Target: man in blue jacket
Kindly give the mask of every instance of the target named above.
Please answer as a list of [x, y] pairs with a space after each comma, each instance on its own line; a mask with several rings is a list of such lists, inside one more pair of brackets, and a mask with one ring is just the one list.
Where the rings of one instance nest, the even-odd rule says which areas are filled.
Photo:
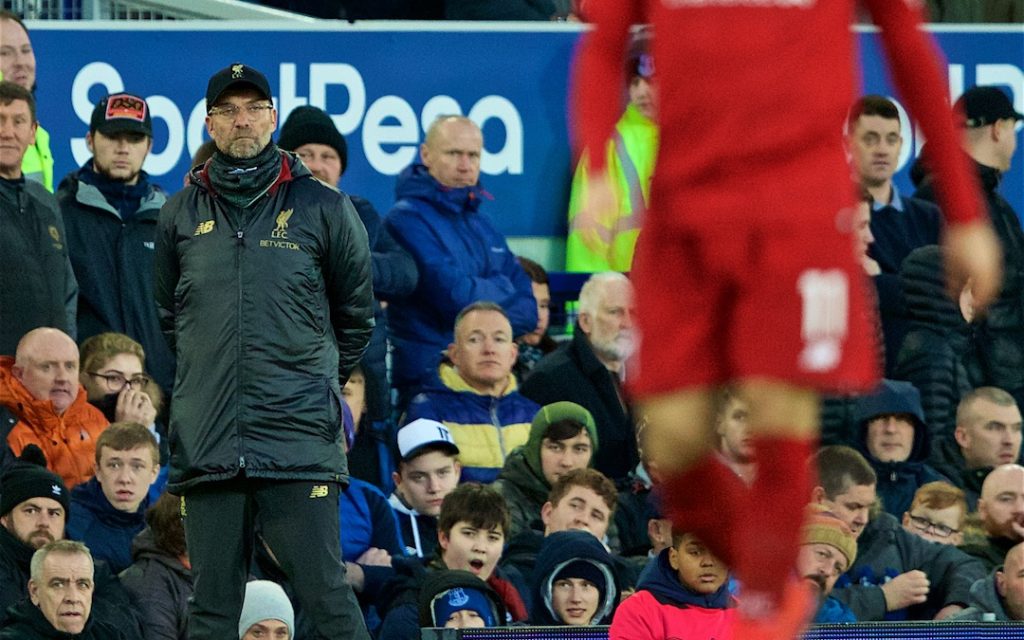
[[392, 302], [388, 310], [389, 336], [393, 344], [393, 384], [399, 391], [399, 403], [403, 405], [440, 362], [442, 352], [451, 343], [456, 316], [468, 304], [481, 300], [494, 302], [507, 311], [515, 338], [535, 330], [538, 315], [530, 281], [511, 253], [506, 241], [480, 209], [483, 198], [493, 199], [480, 185], [479, 177], [483, 138], [477, 124], [462, 116], [441, 116], [429, 128], [420, 150], [420, 160], [401, 172], [396, 187], [396, 203], [386, 217], [386, 228], [414, 257], [421, 277], [412, 295]]
[[74, 488], [71, 495], [73, 508], [67, 524], [67, 537], [87, 544], [95, 559], [106, 561], [114, 573], [119, 573], [132, 564], [132, 541], [145, 527], [145, 513], [150, 503], [148, 493], [159, 472], [159, 447], [153, 434], [143, 425], [132, 423], [115, 423], [105, 429], [96, 442], [96, 476]]

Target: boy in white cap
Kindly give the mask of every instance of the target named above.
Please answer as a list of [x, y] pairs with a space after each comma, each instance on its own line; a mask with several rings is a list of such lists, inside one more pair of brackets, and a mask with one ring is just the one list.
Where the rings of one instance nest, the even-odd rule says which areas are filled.
[[448, 428], [442, 423], [424, 418], [413, 421], [399, 429], [397, 436], [397, 470], [391, 474], [396, 487], [389, 500], [397, 516], [403, 539], [407, 544], [406, 552], [411, 555], [430, 558], [437, 545], [437, 519], [443, 500], [458, 484], [461, 472], [461, 466], [458, 460], [459, 451]]

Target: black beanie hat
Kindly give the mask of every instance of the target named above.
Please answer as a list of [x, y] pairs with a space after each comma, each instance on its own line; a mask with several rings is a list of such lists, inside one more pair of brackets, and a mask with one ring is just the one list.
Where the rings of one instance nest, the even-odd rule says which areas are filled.
[[283, 150], [292, 151], [305, 144], [321, 144], [333, 147], [341, 159], [341, 171], [343, 175], [347, 167], [347, 144], [345, 139], [337, 129], [328, 114], [319, 108], [312, 106], [299, 106], [291, 112], [282, 127], [279, 135], [278, 146]]
[[553, 576], [551, 581], [552, 587], [557, 580], [576, 578], [584, 579], [594, 584], [599, 593], [598, 604], [598, 611], [595, 615], [599, 614], [604, 602], [608, 588], [606, 576], [594, 561], [582, 558], [578, 558], [565, 563]]
[[19, 504], [33, 498], [49, 498], [59, 502], [67, 515], [70, 501], [69, 493], [62, 479], [45, 467], [46, 462], [44, 454], [36, 445], [28, 445], [17, 462], [9, 466], [0, 477], [0, 515], [7, 515]]

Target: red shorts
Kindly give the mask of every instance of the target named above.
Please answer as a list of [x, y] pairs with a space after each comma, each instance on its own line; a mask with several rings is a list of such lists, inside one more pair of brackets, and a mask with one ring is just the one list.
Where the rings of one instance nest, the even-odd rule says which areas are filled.
[[629, 377], [629, 389], [637, 397], [659, 394], [690, 387], [714, 385], [751, 378], [767, 378], [824, 391], [858, 391], [873, 388], [880, 374], [876, 341], [877, 325], [873, 288], [854, 256], [853, 239], [843, 214], [832, 214], [786, 222], [752, 214], [739, 223], [713, 218], [686, 225], [649, 216], [639, 238], [631, 276], [636, 288], [637, 319], [641, 340], [637, 359]]

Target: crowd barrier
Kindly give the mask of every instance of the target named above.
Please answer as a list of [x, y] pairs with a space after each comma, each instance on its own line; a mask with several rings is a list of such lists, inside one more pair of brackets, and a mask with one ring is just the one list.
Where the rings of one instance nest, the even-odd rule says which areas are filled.
[[[831, 624], [814, 626], [802, 636], [802, 640], [1020, 640], [1024, 637], [1024, 622], [992, 623], [924, 622], [901, 623], [878, 623]], [[421, 640], [608, 640], [608, 627], [530, 627], [526, 626], [483, 629], [422, 629]]]

